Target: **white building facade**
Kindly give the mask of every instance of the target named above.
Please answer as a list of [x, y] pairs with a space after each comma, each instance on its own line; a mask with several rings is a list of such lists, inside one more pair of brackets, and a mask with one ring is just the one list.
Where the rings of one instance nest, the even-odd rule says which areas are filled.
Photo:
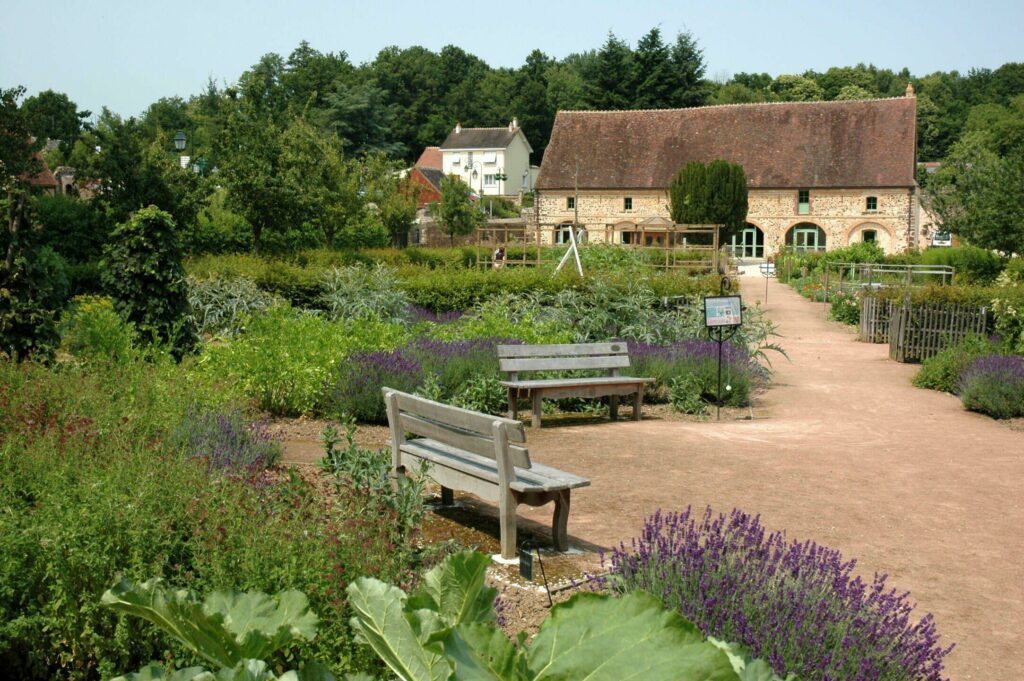
[[464, 128], [458, 123], [441, 146], [442, 158], [442, 170], [445, 174], [458, 176], [477, 194], [483, 196], [513, 196], [532, 188], [529, 159], [533, 150], [514, 118], [505, 128]]

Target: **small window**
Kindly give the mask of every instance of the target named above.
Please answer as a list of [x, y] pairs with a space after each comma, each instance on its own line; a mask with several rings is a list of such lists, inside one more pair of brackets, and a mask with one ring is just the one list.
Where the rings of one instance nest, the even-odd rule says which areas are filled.
[[809, 190], [798, 190], [798, 203], [797, 210], [798, 214], [810, 214], [810, 201]]
[[497, 157], [497, 153], [494, 151], [484, 152], [484, 163], [496, 163]]
[[633, 208], [633, 202], [631, 197], [624, 197], [623, 207], [625, 211], [631, 211]]
[[875, 212], [878, 210], [877, 197], [871, 196], [866, 198], [866, 210], [871, 212]]
[[461, 157], [459, 153], [454, 153], [450, 156], [452, 164], [455, 165], [459, 164], [461, 160]]
[[472, 166], [474, 159], [474, 152], [470, 151], [468, 152], [467, 153], [467, 163]]
[[496, 183], [496, 175], [492, 174], [484, 174], [484, 186], [494, 186]]
[[875, 243], [877, 239], [877, 234], [876, 230], [864, 230], [862, 233], [862, 238], [863, 242], [868, 243]]
[[566, 209], [571, 210], [575, 209], [575, 197], [571, 196], [566, 198]]

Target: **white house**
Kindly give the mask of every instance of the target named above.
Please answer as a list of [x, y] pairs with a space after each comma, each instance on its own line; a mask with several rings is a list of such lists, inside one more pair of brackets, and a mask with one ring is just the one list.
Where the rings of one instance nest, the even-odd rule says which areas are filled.
[[458, 176], [479, 195], [501, 195], [510, 196], [532, 189], [533, 179], [530, 172], [529, 157], [533, 151], [515, 118], [506, 127], [494, 128], [464, 128], [458, 123], [440, 147], [442, 155], [442, 169], [445, 174]]

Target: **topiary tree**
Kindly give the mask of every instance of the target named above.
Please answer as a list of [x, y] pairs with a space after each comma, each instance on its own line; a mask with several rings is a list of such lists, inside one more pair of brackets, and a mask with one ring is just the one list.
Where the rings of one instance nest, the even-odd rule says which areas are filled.
[[442, 179], [440, 201], [431, 205], [431, 214], [438, 222], [444, 232], [450, 236], [451, 242], [454, 247], [454, 237], [471, 234], [473, 230], [483, 225], [486, 217], [470, 202], [471, 189], [458, 177], [447, 176]]
[[722, 244], [744, 227], [748, 208], [748, 197], [747, 184], [743, 167], [723, 160], [715, 160], [707, 164], [697, 161], [690, 162], [674, 177], [669, 189], [671, 219], [678, 224], [718, 224], [723, 226], [720, 239]]
[[153, 205], [136, 212], [131, 218], [114, 229], [100, 264], [104, 289], [115, 299], [118, 311], [142, 333], [168, 345], [176, 358], [194, 349], [197, 339], [190, 313], [182, 257], [182, 249], [172, 216]]

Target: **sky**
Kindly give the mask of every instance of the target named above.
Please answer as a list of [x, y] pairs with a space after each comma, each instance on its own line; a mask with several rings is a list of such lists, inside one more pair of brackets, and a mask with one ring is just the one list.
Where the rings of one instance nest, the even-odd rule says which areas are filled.
[[519, 67], [529, 52], [537, 48], [556, 58], [601, 46], [610, 31], [633, 45], [655, 25], [669, 42], [680, 31], [690, 31], [704, 52], [708, 77], [723, 81], [736, 72], [798, 73], [863, 62], [922, 75], [936, 71], [995, 68], [1009, 61], [1024, 62], [1024, 3], [1020, 0], [906, 0], [845, 2], [773, 0], [664, 1], [632, 0], [477, 2], [349, 0], [175, 0], [92, 0], [89, 4], [67, 0], [0, 0], [0, 89], [23, 84], [30, 95], [49, 88], [66, 94], [82, 108], [98, 113], [102, 105], [124, 116], [138, 115], [160, 97], [197, 95], [211, 77], [220, 85], [232, 83], [265, 53], [276, 52], [286, 57], [303, 39], [322, 52], [346, 52], [353, 63], [369, 62], [382, 47], [421, 45], [433, 50], [454, 44], [495, 66]]

